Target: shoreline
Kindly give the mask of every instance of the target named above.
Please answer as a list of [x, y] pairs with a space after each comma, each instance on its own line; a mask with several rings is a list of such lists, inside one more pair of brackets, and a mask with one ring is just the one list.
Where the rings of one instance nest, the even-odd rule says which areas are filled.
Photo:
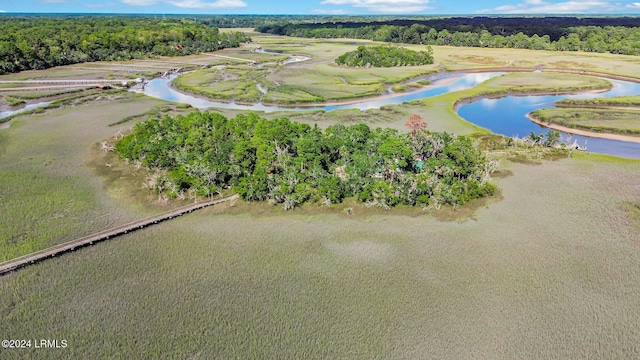
[[631, 106], [609, 105], [595, 105], [597, 104], [591, 105], [592, 104], [586, 105], [581, 105], [567, 104], [557, 103], [554, 105], [558, 108], [572, 108], [587, 109], [591, 109], [600, 110], [598, 109], [607, 110], [623, 110], [640, 111], [640, 106]]
[[551, 123], [545, 123], [537, 119], [530, 114], [527, 114], [526, 117], [531, 121], [541, 126], [571, 134], [595, 138], [599, 138], [611, 140], [625, 141], [626, 142], [640, 143], [640, 136], [635, 136], [619, 134], [593, 132], [584, 130], [571, 128], [566, 126], [559, 125]]
[[[279, 103], [249, 102], [239, 102], [232, 99], [218, 99], [209, 97], [203, 94], [199, 94], [183, 89], [177, 87], [170, 83], [169, 86], [178, 91], [188, 95], [198, 97], [210, 101], [230, 104], [233, 103], [244, 106], [261, 105], [270, 107], [275, 106], [286, 108], [308, 108], [330, 106], [350, 105], [362, 102], [376, 101], [385, 98], [391, 98], [408, 94], [411, 92], [394, 93], [390, 93], [375, 95], [368, 95], [342, 100], [336, 100], [325, 102], [308, 102], [283, 104]], [[640, 83], [640, 78], [636, 78], [625, 76], [603, 73], [562, 69], [515, 68], [503, 67], [496, 68], [484, 68], [461, 70], [445, 70], [437, 71], [429, 75], [424, 75], [401, 82], [407, 83], [420, 78], [434, 77], [440, 74], [452, 74], [455, 78], [455, 74], [474, 73], [503, 72], [509, 73], [528, 72], [540, 71], [545, 72], [568, 73], [590, 76], [600, 77], [608, 79], [619, 80]], [[598, 89], [587, 89], [563, 92], [552, 91], [530, 92], [515, 92], [475, 97], [471, 102], [485, 97], [490, 97], [540, 95], [552, 95], [570, 93], [604, 92], [610, 89], [596, 90]], [[440, 81], [446, 80], [451, 78], [444, 78], [424, 87], [414, 90], [418, 91], [426, 90]], [[465, 99], [459, 99], [454, 106], [453, 110], [457, 112], [458, 105], [466, 104]]]
[[543, 96], [550, 95], [552, 96], [570, 94], [576, 94], [603, 93], [611, 90], [611, 88], [607, 89], [590, 89], [578, 90], [556, 91], [551, 91], [545, 90], [524, 92], [526, 91], [511, 91], [507, 90], [498, 92], [491, 94], [485, 94], [473, 96], [466, 98], [460, 98], [454, 103], [453, 110], [457, 113], [460, 106], [472, 103], [482, 99], [497, 99], [510, 96]]
[[[428, 90], [435, 85], [446, 86], [460, 79], [462, 76], [455, 76], [437, 80], [430, 84], [412, 91], [398, 92], [388, 92], [384, 94], [374, 95], [367, 95], [360, 97], [356, 97], [344, 100], [337, 100], [325, 102], [314, 102], [286, 104], [266, 102], [249, 102], [237, 101], [226, 99], [221, 99], [211, 98], [205, 95], [196, 93], [177, 87], [172, 84], [173, 79], [168, 79], [169, 85], [174, 90], [187, 95], [203, 99], [208, 101], [229, 104], [235, 104], [245, 106], [261, 105], [269, 107], [278, 107], [291, 109], [300, 108], [307, 110], [313, 110], [313, 108], [331, 106], [351, 105], [366, 102], [370, 102], [399, 97], [415, 92]], [[450, 72], [454, 74], [458, 72]], [[143, 94], [144, 92], [139, 92]]]

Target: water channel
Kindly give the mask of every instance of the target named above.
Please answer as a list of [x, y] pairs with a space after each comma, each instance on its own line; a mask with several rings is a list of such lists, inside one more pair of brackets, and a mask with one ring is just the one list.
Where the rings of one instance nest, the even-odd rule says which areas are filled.
[[[180, 92], [171, 87], [171, 81], [175, 76], [153, 79], [146, 85], [144, 93], [150, 96], [174, 102], [186, 103], [201, 109], [214, 107], [221, 108], [268, 112], [279, 111], [321, 110], [328, 111], [343, 109], [354, 109], [367, 110], [389, 104], [397, 104], [475, 87], [480, 83], [505, 73], [497, 72], [486, 73], [442, 73], [430, 78], [432, 84], [424, 89], [400, 94], [389, 93], [372, 99], [355, 100], [349, 103], [291, 107], [274, 105], [254, 104], [240, 104], [233, 102], [213, 101]], [[640, 94], [640, 84], [616, 80], [610, 80], [615, 86], [607, 92], [551, 96], [547, 95], [510, 96], [494, 99], [482, 99], [460, 106], [458, 110], [459, 115], [468, 121], [498, 134], [509, 136], [526, 136], [532, 131], [538, 134], [546, 133], [550, 130], [526, 119], [526, 114], [538, 109], [554, 107], [556, 101], [567, 98], [581, 98], [608, 97]], [[572, 143], [575, 139], [580, 145], [587, 145], [587, 151], [629, 158], [640, 158], [640, 143], [587, 137], [562, 133], [562, 138]], [[19, 112], [43, 106], [49, 103], [28, 104], [20, 110], [0, 112], [0, 118]]]
[[[459, 107], [458, 114], [465, 119], [475, 124], [490, 130], [495, 133], [507, 136], [515, 136], [524, 137], [533, 131], [537, 134], [546, 133], [550, 130], [529, 120], [526, 115], [531, 112], [539, 109], [555, 107], [554, 102], [568, 98], [588, 98], [622, 96], [640, 94], [640, 84], [614, 80], [608, 80], [614, 84], [613, 88], [608, 92], [552, 96], [548, 95], [540, 96], [510, 96], [494, 99], [482, 99]], [[640, 143], [581, 136], [561, 132], [562, 137], [569, 143], [577, 141], [579, 145], [586, 145], [589, 152], [606, 154], [629, 158], [640, 158]]]
[[[170, 86], [171, 78], [150, 80], [145, 89], [145, 94], [170, 101], [186, 103], [198, 108], [214, 107], [271, 112], [287, 110], [321, 110], [356, 109], [365, 110], [389, 104], [401, 104], [409, 101], [431, 97], [446, 93], [472, 88], [485, 81], [505, 73], [495, 72], [487, 73], [451, 73], [439, 74], [431, 78], [433, 84], [424, 89], [408, 93], [398, 94], [391, 93], [372, 99], [365, 99], [347, 104], [329, 104], [321, 106], [291, 107], [273, 105], [255, 104], [250, 105], [208, 100], [179, 92]], [[615, 86], [608, 92], [549, 96], [540, 95], [510, 96], [494, 99], [483, 99], [461, 106], [458, 110], [459, 115], [470, 122], [490, 130], [495, 133], [507, 136], [527, 136], [532, 130], [537, 134], [546, 133], [550, 130], [526, 119], [526, 114], [538, 109], [554, 107], [556, 101], [567, 98], [583, 98], [606, 97], [640, 94], [640, 84], [624, 81], [610, 80]], [[587, 151], [630, 158], [640, 158], [640, 143], [629, 142], [573, 135], [561, 132], [562, 138], [571, 143], [576, 140], [580, 146], [587, 145]]]
[[207, 99], [181, 93], [169, 85], [175, 74], [168, 78], [157, 78], [149, 81], [145, 87], [144, 93], [149, 96], [155, 97], [170, 101], [185, 103], [201, 109], [213, 107], [219, 108], [261, 111], [268, 112], [290, 110], [322, 110], [329, 111], [343, 109], [356, 109], [365, 110], [373, 108], [379, 108], [384, 105], [391, 104], [401, 104], [408, 101], [435, 96], [449, 92], [471, 88], [487, 80], [503, 73], [493, 73], [461, 74], [446, 74], [434, 79], [433, 85], [418, 91], [400, 94], [389, 94], [370, 99], [357, 100], [350, 103], [292, 107], [274, 105], [254, 104], [240, 104], [233, 102], [212, 101]]
[[[1, 110], [0, 113], [0, 119], [16, 114], [30, 110], [45, 106], [51, 103], [49, 102], [39, 102], [37, 103], [32, 103], [17, 109], [9, 110]], [[10, 125], [9, 121], [4, 123], [0, 123], [0, 129], [4, 128], [8, 128]]]

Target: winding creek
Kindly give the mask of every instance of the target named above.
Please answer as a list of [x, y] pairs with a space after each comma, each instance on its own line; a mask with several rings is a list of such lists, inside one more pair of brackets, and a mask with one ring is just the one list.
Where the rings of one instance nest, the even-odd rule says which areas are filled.
[[426, 88], [414, 92], [398, 94], [389, 94], [367, 99], [355, 100], [348, 103], [319, 105], [297, 106], [265, 105], [260, 103], [254, 104], [242, 104], [233, 102], [214, 101], [180, 92], [169, 85], [176, 75], [165, 78], [157, 78], [149, 81], [145, 87], [144, 94], [169, 101], [185, 103], [201, 109], [213, 107], [217, 108], [247, 110], [270, 112], [279, 111], [322, 110], [328, 111], [344, 109], [356, 109], [365, 110], [375, 108], [390, 104], [401, 104], [408, 101], [431, 97], [450, 92], [471, 88], [489, 79], [504, 74], [499, 72], [491, 73], [455, 74], [443, 74], [433, 79], [433, 84]]
[[[486, 73], [441, 73], [431, 77], [432, 85], [420, 90], [399, 94], [390, 93], [373, 98], [354, 100], [348, 103], [301, 106], [289, 107], [285, 106], [214, 101], [180, 92], [171, 87], [171, 81], [175, 76], [153, 79], [146, 85], [144, 93], [150, 96], [174, 102], [187, 103], [194, 107], [202, 109], [214, 107], [219, 108], [269, 112], [278, 111], [326, 110], [355, 109], [366, 110], [390, 104], [399, 104], [461, 90], [472, 88], [485, 81], [503, 74], [502, 72], [488, 72]], [[534, 110], [553, 107], [556, 101], [567, 98], [581, 98], [608, 97], [640, 94], [640, 84], [617, 80], [610, 80], [615, 86], [607, 92], [564, 95], [543, 95], [507, 96], [500, 98], [485, 98], [460, 106], [457, 111], [460, 116], [470, 122], [498, 134], [509, 136], [526, 136], [532, 131], [536, 133], [546, 133], [550, 130], [531, 121], [525, 116]], [[573, 135], [561, 132], [562, 138], [572, 143], [575, 139], [581, 146], [586, 144], [588, 152], [612, 155], [629, 158], [640, 158], [640, 143], [630, 142]], [[45, 106], [48, 102], [28, 105], [18, 110], [0, 112], [0, 119], [18, 112]], [[305, 61], [306, 57], [296, 57], [292, 62]], [[0, 127], [8, 127], [9, 123], [0, 124]]]
[[[486, 98], [458, 107], [458, 114], [465, 119], [477, 125], [485, 128], [495, 133], [507, 136], [526, 136], [532, 131], [536, 133], [546, 133], [550, 130], [529, 120], [526, 115], [531, 112], [539, 109], [555, 107], [554, 102], [568, 98], [588, 98], [622, 96], [640, 94], [640, 84], [636, 83], [614, 80], [609, 80], [615, 85], [610, 91], [599, 93], [592, 93], [565, 95], [513, 96], [492, 99]], [[581, 146], [586, 144], [587, 150], [591, 152], [612, 155], [629, 158], [640, 158], [640, 143], [581, 136], [561, 132], [563, 139], [571, 138], [567, 143], [572, 143], [575, 139]]]
[[[424, 89], [408, 93], [398, 94], [391, 93], [371, 99], [358, 100], [343, 104], [328, 104], [320, 106], [303, 106], [293, 107], [258, 104], [240, 104], [233, 102], [213, 101], [179, 92], [170, 86], [172, 78], [150, 80], [145, 89], [145, 94], [170, 101], [186, 103], [201, 109], [212, 107], [270, 112], [292, 110], [320, 110], [329, 111], [343, 109], [356, 109], [365, 110], [391, 104], [401, 104], [405, 102], [431, 97], [451, 92], [472, 88], [485, 81], [503, 74], [502, 72], [490, 72], [486, 73], [449, 73], [439, 74], [431, 78], [433, 84]], [[509, 136], [527, 136], [532, 130], [536, 133], [547, 133], [549, 129], [532, 122], [525, 116], [536, 109], [553, 108], [556, 101], [567, 98], [583, 98], [606, 97], [640, 94], [640, 84], [617, 80], [609, 80], [615, 85], [608, 92], [559, 95], [541, 95], [511, 96], [481, 99], [458, 107], [458, 114], [468, 121], [498, 134]], [[561, 132], [562, 138], [572, 143], [575, 139], [581, 147], [586, 144], [588, 152], [599, 153], [629, 158], [640, 158], [640, 143], [580, 136]]]

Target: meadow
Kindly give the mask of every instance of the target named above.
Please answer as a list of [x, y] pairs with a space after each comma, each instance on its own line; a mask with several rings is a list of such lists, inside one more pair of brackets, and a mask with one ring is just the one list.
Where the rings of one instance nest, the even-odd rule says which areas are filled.
[[[598, 73], [614, 76], [636, 77], [637, 57], [565, 52], [555, 52], [507, 49], [492, 49], [433, 47], [435, 62], [431, 65], [383, 68], [351, 68], [336, 65], [334, 61], [339, 56], [363, 44], [383, 44], [364, 40], [340, 39], [303, 39], [251, 33], [252, 43], [243, 45], [239, 48], [226, 49], [220, 53], [230, 57], [263, 62], [264, 66], [252, 67], [236, 63], [232, 66], [198, 70], [174, 80], [174, 85], [184, 91], [214, 99], [244, 102], [262, 102], [266, 104], [311, 104], [327, 102], [340, 102], [384, 94], [390, 89], [398, 93], [428, 85], [419, 81], [425, 77], [441, 71], [480, 70], [532, 71], [536, 69], [553, 72]], [[284, 54], [308, 56], [311, 60], [285, 66], [280, 65], [283, 55], [260, 54], [253, 51], [259, 46], [266, 50]], [[425, 50], [425, 46], [413, 45], [403, 45], [408, 48], [417, 51]]]
[[621, 134], [640, 135], [640, 115], [637, 111], [629, 110], [597, 109], [577, 109], [565, 107], [561, 108], [538, 110], [530, 115], [544, 123], [556, 124], [572, 128], [585, 130], [593, 132]]
[[556, 105], [559, 107], [629, 107], [631, 108], [640, 107], [640, 96], [617, 96], [619, 97], [603, 98], [581, 99], [565, 99], [557, 102]]
[[[329, 208], [311, 204], [288, 212], [261, 202], [220, 205], [45, 261], [0, 278], [0, 339], [67, 339], [66, 349], [0, 349], [1, 359], [134, 358], [252, 359], [281, 358], [415, 359], [420, 358], [506, 359], [521, 358], [640, 358], [640, 246], [640, 162], [575, 152], [571, 159], [544, 160], [520, 156], [502, 156], [500, 168], [494, 177], [500, 195], [465, 208], [435, 210], [401, 209], [385, 212], [347, 202]], [[9, 129], [0, 129], [0, 260], [163, 211], [178, 203], [164, 204], [143, 186], [149, 173], [119, 161], [116, 154], [101, 152], [100, 141], [112, 141], [119, 130], [125, 132], [147, 112], [183, 112], [189, 109], [133, 93], [117, 92], [14, 118]], [[372, 125], [404, 129], [404, 121], [415, 112], [424, 117], [432, 130], [468, 134], [488, 133], [460, 119], [453, 110], [457, 100], [513, 91], [560, 91], [607, 87], [606, 83], [590, 77], [544, 73], [509, 74], [472, 89], [402, 105], [387, 106], [378, 110], [260, 114], [268, 117], [287, 116], [292, 120], [326, 125], [365, 121]], [[569, 63], [585, 64], [586, 69], [633, 75], [635, 57], [496, 49], [433, 48], [437, 65], [453, 69]], [[265, 48], [315, 57], [293, 66], [332, 67], [316, 60], [328, 49], [354, 49], [357, 42], [264, 37], [256, 40]], [[80, 72], [75, 66], [12, 76], [53, 77]], [[434, 69], [420, 68], [385, 74], [384, 78], [406, 79]], [[165, 63], [223, 61], [208, 55], [186, 59], [157, 59]], [[252, 44], [219, 53], [231, 56], [249, 54]], [[375, 75], [342, 71], [366, 83]], [[228, 117], [236, 110], [220, 110]]]
[[176, 358], [349, 358], [353, 359], [392, 358], [637, 358], [640, 354], [638, 343], [640, 316], [636, 310], [640, 305], [638, 227], [622, 203], [637, 196], [639, 173], [637, 162], [594, 160], [588, 157], [529, 165], [506, 162], [502, 171], [508, 176], [499, 181], [503, 199], [484, 205], [470, 217], [446, 222], [425, 214], [376, 213], [347, 215], [340, 208], [329, 213], [307, 208], [289, 214], [267, 205], [249, 204], [206, 210], [21, 270], [17, 273], [0, 279], [0, 327], [9, 338], [66, 338], [70, 347], [59, 350], [3, 350], [4, 359], [121, 357]]
[[[97, 143], [129, 128], [131, 124], [110, 127], [109, 125], [127, 114], [145, 112], [161, 103], [143, 96], [125, 92], [98, 97], [78, 106], [66, 106], [12, 119], [11, 127], [0, 130], [0, 211], [3, 215], [0, 224], [0, 262], [36, 250], [133, 220], [154, 209], [141, 206], [127, 206], [126, 201], [122, 203], [113, 200], [119, 190], [113, 186], [105, 190], [104, 180], [98, 177], [85, 163], [89, 161], [89, 154], [99, 148]], [[99, 169], [106, 168], [107, 161], [95, 166]]]

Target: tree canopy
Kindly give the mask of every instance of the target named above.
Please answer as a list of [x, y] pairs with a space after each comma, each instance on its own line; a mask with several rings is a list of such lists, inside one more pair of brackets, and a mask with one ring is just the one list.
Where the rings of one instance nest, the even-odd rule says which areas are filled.
[[412, 66], [432, 64], [434, 60], [432, 55], [432, 51], [430, 47], [425, 51], [418, 52], [408, 49], [395, 46], [360, 46], [354, 51], [345, 53], [336, 59], [336, 63], [340, 65], [344, 65], [352, 67], [361, 67], [365, 66], [382, 67], [407, 66]]
[[0, 74], [86, 62], [108, 60], [125, 60], [155, 56], [177, 56], [217, 50], [229, 47], [237, 47], [240, 43], [250, 40], [242, 32], [221, 33], [216, 29], [197, 22], [173, 17], [167, 19], [131, 16], [74, 16], [64, 17], [19, 16], [11, 17], [6, 16], [0, 22]]
[[565, 17], [463, 17], [412, 19], [369, 19], [356, 17], [347, 19], [327, 19], [327, 21], [272, 22], [257, 26], [257, 30], [264, 33], [312, 38], [352, 38], [397, 43], [498, 48], [513, 48], [539, 50], [602, 52], [618, 54], [635, 55], [640, 54], [640, 20], [635, 17], [607, 17], [587, 18]]
[[340, 124], [332, 126], [323, 131], [316, 126], [292, 122], [285, 118], [270, 120], [261, 118], [254, 114], [242, 115], [229, 119], [217, 113], [205, 112], [193, 112], [186, 116], [167, 116], [150, 118], [136, 125], [132, 134], [125, 137], [116, 144], [116, 149], [122, 157], [156, 171], [152, 185], [155, 190], [172, 197], [181, 196], [189, 190], [206, 197], [226, 189], [232, 189], [244, 199], [251, 201], [268, 201], [290, 209], [308, 201], [329, 204], [341, 202], [345, 197], [355, 197], [366, 204], [387, 209], [398, 204], [423, 205], [461, 204], [471, 199], [483, 197], [494, 193], [494, 186], [488, 182], [491, 164], [480, 149], [467, 137], [416, 129], [414, 134], [403, 134], [391, 129], [371, 128], [365, 124], [346, 126]]

